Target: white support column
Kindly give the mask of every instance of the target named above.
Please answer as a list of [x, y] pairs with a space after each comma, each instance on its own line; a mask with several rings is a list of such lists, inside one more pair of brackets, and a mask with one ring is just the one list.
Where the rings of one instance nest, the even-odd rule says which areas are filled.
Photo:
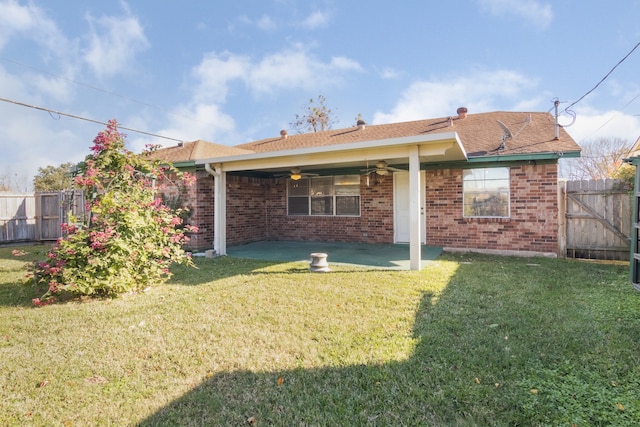
[[409, 217], [410, 225], [409, 229], [410, 233], [409, 239], [410, 243], [410, 270], [421, 270], [421, 238], [422, 234], [421, 227], [421, 193], [420, 189], [423, 184], [421, 180], [419, 157], [419, 146], [413, 146], [409, 148]]
[[216, 251], [216, 255], [226, 255], [226, 173], [222, 169], [222, 164], [215, 164], [214, 187], [214, 250]]

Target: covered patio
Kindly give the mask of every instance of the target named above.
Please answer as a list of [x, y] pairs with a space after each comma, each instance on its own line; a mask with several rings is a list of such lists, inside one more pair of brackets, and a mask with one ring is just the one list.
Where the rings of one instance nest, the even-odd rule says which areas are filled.
[[[410, 270], [410, 248], [408, 244], [375, 244], [305, 241], [261, 241], [227, 248], [227, 255], [232, 257], [287, 262], [309, 262], [311, 258], [310, 254], [319, 252], [328, 254], [327, 260], [329, 264], [351, 265], [366, 268], [373, 268], [397, 270]], [[423, 245], [421, 252], [421, 268], [425, 266], [436, 259], [442, 252], [442, 248]]]

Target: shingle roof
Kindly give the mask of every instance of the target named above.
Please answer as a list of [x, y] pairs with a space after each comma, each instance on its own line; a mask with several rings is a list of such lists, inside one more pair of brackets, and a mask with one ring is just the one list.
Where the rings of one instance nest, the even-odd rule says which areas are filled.
[[[492, 155], [501, 154], [505, 155], [580, 151], [579, 147], [563, 128], [559, 128], [559, 139], [555, 140], [555, 122], [552, 114], [535, 112], [528, 113], [520, 112], [489, 112], [491, 113], [467, 114], [464, 119], [457, 116], [378, 125], [366, 125], [363, 130], [356, 127], [307, 134], [291, 135], [286, 138], [275, 137], [238, 145], [235, 147], [258, 152], [269, 152], [359, 142], [380, 140], [412, 136], [426, 135], [456, 131], [464, 148], [468, 155]], [[498, 122], [503, 123], [511, 132], [512, 138], [506, 140], [505, 150], [498, 150], [505, 132]]]
[[[580, 147], [561, 126], [558, 130], [559, 139], [555, 139], [555, 120], [551, 114], [536, 112], [499, 112], [468, 114], [463, 118], [456, 116], [397, 123], [374, 125], [367, 125], [362, 129], [358, 127], [345, 128], [313, 133], [290, 135], [285, 138], [281, 136], [259, 140], [234, 146], [227, 146], [199, 140], [172, 147], [161, 149], [154, 153], [152, 157], [169, 161], [173, 163], [257, 153], [273, 152], [334, 145], [445, 133], [456, 131], [468, 157], [479, 157], [484, 156], [579, 152]], [[506, 139], [504, 149], [499, 149], [507, 130], [511, 132], [511, 137]]]
[[168, 161], [172, 163], [184, 162], [208, 158], [232, 156], [252, 153], [254, 152], [236, 147], [217, 144], [201, 140], [187, 142], [174, 146], [160, 149], [148, 156], [153, 159], [159, 159]]

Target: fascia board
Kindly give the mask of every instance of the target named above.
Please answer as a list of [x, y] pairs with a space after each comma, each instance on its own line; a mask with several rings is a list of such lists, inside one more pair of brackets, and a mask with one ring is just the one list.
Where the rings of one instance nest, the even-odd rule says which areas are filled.
[[368, 154], [374, 154], [384, 157], [405, 156], [406, 146], [426, 144], [449, 143], [451, 147], [457, 145], [462, 156], [466, 157], [466, 153], [456, 132], [448, 132], [431, 135], [421, 136], [422, 135], [370, 141], [342, 144], [270, 152], [211, 158], [196, 161], [196, 164], [224, 164], [224, 171], [236, 171], [254, 168], [281, 167], [291, 166], [292, 159], [301, 164], [308, 162], [335, 163], [337, 161], [349, 161], [362, 158]]
[[518, 161], [545, 160], [549, 159], [572, 158], [580, 157], [580, 151], [572, 151], [570, 152], [561, 152], [539, 153], [505, 155], [503, 155], [470, 157], [466, 160], [470, 163], [479, 163], [497, 162]]

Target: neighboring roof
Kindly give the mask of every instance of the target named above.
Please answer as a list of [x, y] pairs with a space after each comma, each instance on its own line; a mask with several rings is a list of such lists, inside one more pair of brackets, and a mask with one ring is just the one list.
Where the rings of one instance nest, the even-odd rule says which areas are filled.
[[201, 140], [196, 141], [181, 143], [176, 146], [162, 148], [150, 154], [149, 158], [156, 159], [165, 160], [172, 163], [178, 163], [194, 161], [200, 159], [218, 157], [225, 157], [253, 153], [251, 151], [235, 147], [217, 144]]
[[[580, 152], [580, 147], [563, 128], [559, 127], [559, 138], [555, 140], [555, 121], [550, 113], [496, 112], [468, 114], [463, 119], [456, 116], [407, 122], [376, 125], [366, 125], [362, 130], [358, 127], [295, 135], [265, 139], [239, 145], [235, 147], [258, 152], [271, 152], [358, 142], [373, 141], [411, 136], [430, 135], [441, 133], [457, 132], [463, 147], [470, 157], [477, 156], [513, 155], [522, 154]], [[499, 150], [505, 131], [499, 122], [503, 123], [513, 136], [506, 140], [505, 149]]]
[[627, 156], [628, 157], [636, 157], [640, 155], [640, 138], [639, 136], [631, 147]]

